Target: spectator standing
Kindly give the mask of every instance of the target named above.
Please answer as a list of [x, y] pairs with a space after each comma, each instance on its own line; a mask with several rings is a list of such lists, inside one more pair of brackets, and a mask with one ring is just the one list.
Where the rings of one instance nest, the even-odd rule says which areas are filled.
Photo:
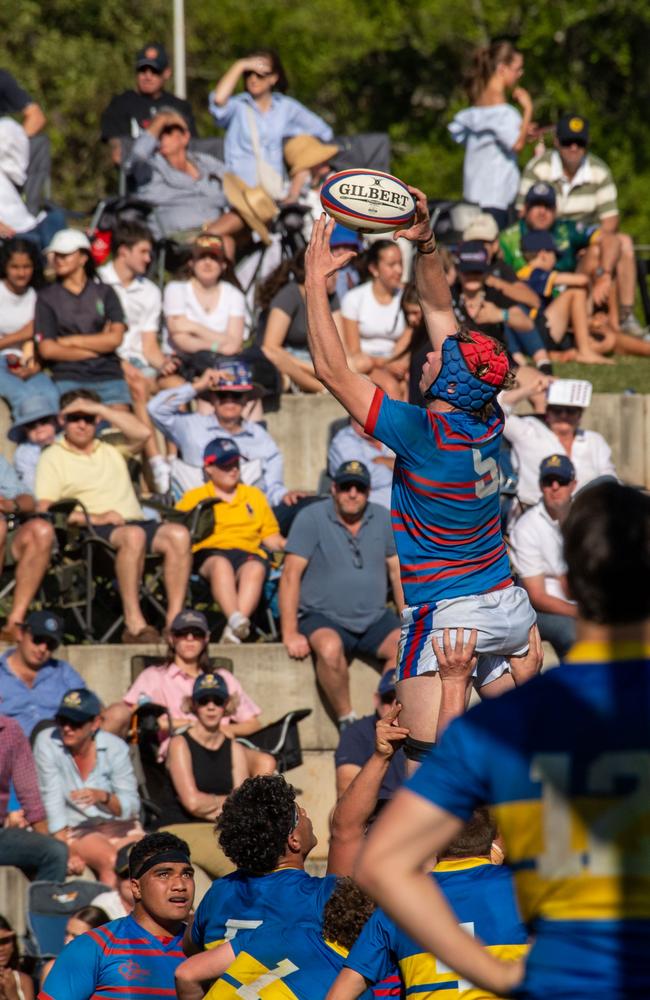
[[56, 281], [38, 292], [34, 325], [36, 342], [40, 358], [49, 367], [60, 395], [74, 389], [87, 388], [90, 382], [103, 402], [112, 406], [129, 407], [131, 400], [117, 353], [126, 328], [122, 308], [114, 290], [94, 278], [94, 271], [90, 256], [90, 243], [85, 234], [74, 230], [61, 230], [46, 250], [53, 255]]
[[144, 453], [148, 461], [156, 491], [163, 494], [168, 492], [170, 484], [170, 469], [160, 452], [146, 407], [147, 400], [157, 391], [157, 377], [171, 374], [176, 367], [172, 360], [162, 352], [160, 341], [160, 328], [162, 303], [160, 290], [146, 275], [152, 256], [152, 235], [146, 227], [136, 222], [124, 222], [118, 227], [113, 240], [113, 260], [98, 269], [98, 274], [103, 283], [113, 288], [121, 304], [128, 328], [117, 352], [133, 402], [133, 409], [139, 420], [150, 427], [151, 433], [144, 447]]
[[[335, 755], [337, 798], [341, 797], [354, 779], [375, 751], [377, 720], [386, 718], [396, 706], [395, 671], [391, 670], [381, 676], [374, 698], [375, 713], [360, 718], [344, 729], [340, 736]], [[401, 746], [391, 757], [387, 771], [383, 778], [377, 797], [382, 804], [391, 797], [406, 778], [406, 762]]]
[[526, 590], [537, 615], [537, 623], [542, 639], [551, 643], [559, 659], [563, 660], [576, 640], [576, 625], [577, 611], [575, 603], [568, 595], [566, 574], [567, 570], [563, 552], [562, 527], [568, 515], [572, 497], [576, 485], [575, 470], [569, 458], [560, 454], [552, 454], [542, 461], [539, 471], [541, 499], [518, 519], [510, 532], [510, 544], [513, 561], [522, 585]]
[[[65, 879], [68, 862], [68, 849], [65, 843], [48, 836], [46, 815], [39, 790], [36, 768], [29, 744], [17, 721], [0, 714], [0, 864], [18, 867], [27, 877], [41, 880], [61, 882]], [[15, 818], [8, 819], [7, 809], [12, 786], [20, 806], [18, 822]]]
[[291, 658], [305, 659], [311, 651], [315, 654], [316, 675], [341, 730], [357, 718], [350, 701], [349, 662], [358, 653], [374, 656], [381, 661], [385, 672], [395, 667], [399, 634], [399, 618], [386, 607], [387, 585], [389, 580], [399, 612], [403, 604], [398, 562], [388, 512], [383, 508], [368, 502], [371, 475], [360, 461], [350, 461], [338, 468], [332, 484], [331, 499], [311, 506], [296, 518], [288, 537], [280, 587], [280, 603], [283, 641]]
[[177, 97], [163, 88], [172, 76], [165, 47], [158, 43], [149, 43], [136, 53], [135, 70], [135, 89], [130, 89], [112, 97], [101, 118], [101, 137], [103, 142], [108, 142], [113, 164], [121, 164], [123, 153], [120, 140], [124, 138], [136, 139], [149, 126], [162, 106], [176, 111], [185, 119], [192, 135], [196, 137], [196, 128], [191, 107], [188, 101]]
[[34, 986], [32, 978], [19, 969], [19, 953], [17, 943], [17, 934], [4, 916], [0, 916], [0, 988], [3, 992], [3, 996], [9, 1000], [33, 1000], [34, 994]]
[[558, 218], [587, 226], [599, 226], [604, 235], [615, 235], [617, 251], [614, 272], [601, 263], [602, 273], [596, 273], [604, 285], [610, 282], [615, 274], [619, 300], [619, 318], [622, 332], [639, 336], [643, 331], [634, 314], [634, 304], [636, 288], [636, 265], [632, 238], [627, 234], [619, 232], [619, 215], [616, 186], [610, 169], [604, 161], [589, 151], [589, 121], [577, 114], [566, 114], [557, 122], [554, 148], [533, 159], [527, 164], [522, 177], [517, 203], [518, 210], [522, 211], [529, 188], [539, 182], [548, 183], [556, 191]]
[[101, 702], [93, 692], [81, 688], [70, 690], [62, 699], [56, 714], [56, 726], [40, 731], [34, 743], [34, 755], [50, 833], [68, 845], [72, 855], [79, 857], [95, 872], [99, 880], [112, 887], [117, 882], [114, 869], [117, 849], [142, 838], [143, 832], [138, 820], [140, 805], [136, 780], [126, 744], [117, 737], [100, 729]]
[[57, 959], [47, 981], [47, 989], [39, 993], [39, 1000], [87, 1000], [103, 992], [129, 996], [130, 1000], [145, 1000], [152, 995], [175, 996], [174, 973], [182, 958], [180, 946], [194, 898], [194, 871], [190, 861], [188, 844], [169, 834], [153, 833], [132, 848], [129, 858], [130, 873], [135, 903], [132, 914], [109, 923], [77, 938], [68, 945]]
[[63, 639], [63, 622], [51, 611], [32, 611], [26, 618], [25, 622], [17, 626], [17, 646], [5, 650], [0, 657], [0, 703], [3, 714], [16, 720], [28, 738], [35, 727], [46, 720], [52, 722], [65, 693], [72, 688], [85, 688], [85, 682], [70, 663], [53, 655]]
[[0, 573], [5, 565], [11, 565], [14, 569], [14, 586], [12, 606], [5, 625], [0, 631], [0, 641], [13, 642], [17, 636], [17, 625], [24, 621], [31, 603], [37, 593], [48, 568], [54, 542], [53, 526], [45, 519], [35, 516], [36, 506], [34, 496], [23, 487], [14, 468], [4, 457], [0, 455]]
[[329, 447], [327, 464], [330, 476], [334, 477], [339, 467], [348, 462], [358, 460], [370, 471], [370, 486], [369, 501], [390, 510], [390, 502], [393, 470], [395, 459], [394, 451], [365, 432], [364, 428], [354, 418], [350, 418], [349, 424], [339, 430], [333, 437]]
[[34, 355], [34, 319], [36, 304], [36, 287], [41, 282], [40, 265], [36, 249], [32, 243], [19, 237], [14, 237], [3, 244], [0, 250], [0, 394], [4, 397], [13, 411], [20, 402], [36, 393], [47, 398], [56, 411], [58, 402], [58, 391], [49, 377], [41, 371]]
[[41, 249], [47, 245], [57, 231], [63, 229], [66, 224], [66, 216], [64, 211], [58, 208], [31, 212], [22, 197], [21, 192], [28, 178], [30, 145], [29, 140], [23, 128], [12, 118], [0, 117], [0, 236], [7, 238], [20, 234]]
[[39, 103], [18, 84], [14, 77], [6, 69], [0, 69], [0, 115], [11, 115], [20, 114], [22, 121], [22, 127], [29, 140], [29, 164], [23, 190], [28, 211], [35, 214], [39, 210], [44, 187], [50, 175], [50, 145], [48, 137], [42, 134], [47, 119]]
[[382, 387], [395, 399], [403, 396], [403, 384], [406, 373], [406, 363], [400, 356], [409, 339], [401, 306], [403, 264], [401, 252], [392, 240], [382, 239], [372, 243], [366, 259], [371, 279], [347, 292], [341, 303], [344, 339], [347, 351], [355, 370], [366, 375], [377, 385]]
[[[275, 202], [286, 194], [287, 200], [296, 200], [307, 175], [307, 171], [300, 171], [293, 176], [289, 190], [285, 192], [284, 181], [283, 142], [291, 137], [306, 134], [326, 142], [332, 140], [333, 130], [322, 119], [285, 93], [288, 83], [284, 68], [277, 53], [267, 49], [257, 49], [235, 62], [220, 79], [209, 98], [209, 109], [218, 126], [226, 129], [225, 148], [226, 168], [250, 186], [261, 185]], [[242, 76], [244, 83], [244, 93], [233, 96], [236, 86]]]
[[[82, 390], [62, 396], [60, 419], [64, 433], [40, 458], [35, 476], [39, 510], [44, 511], [60, 499], [76, 499], [83, 503], [95, 533], [116, 548], [115, 570], [125, 619], [122, 641], [128, 643], [147, 643], [159, 641], [157, 629], [147, 625], [141, 610], [139, 590], [143, 572], [144, 557], [147, 550], [162, 556], [164, 581], [167, 594], [167, 619], [169, 623], [183, 607], [190, 567], [190, 538], [184, 525], [147, 520], [136, 496], [125, 459], [118, 449], [96, 437], [97, 424], [104, 419], [122, 432], [131, 453], [139, 453], [150, 432], [134, 415], [101, 404], [93, 392]], [[86, 523], [84, 512], [73, 512], [71, 519], [82, 525]]]
[[260, 601], [268, 563], [268, 551], [283, 550], [285, 542], [279, 531], [278, 523], [263, 493], [258, 488], [240, 483], [240, 453], [237, 444], [231, 438], [215, 438], [204, 450], [204, 468], [207, 484], [186, 493], [177, 504], [177, 509], [189, 511], [195, 508], [201, 500], [212, 499], [219, 501], [214, 507], [214, 532], [193, 547], [195, 569], [209, 582], [211, 593], [228, 620], [220, 641], [237, 644], [249, 636], [251, 625], [250, 620]]
[[[517, 83], [523, 74], [524, 56], [509, 41], [497, 41], [475, 50], [466, 84], [471, 106], [459, 112], [448, 127], [454, 141], [465, 146], [463, 181], [463, 198], [479, 205], [494, 217], [500, 229], [507, 226], [509, 211], [515, 200], [519, 184], [518, 155], [524, 147], [527, 140], [533, 113], [533, 105], [529, 93]], [[507, 102], [509, 91], [521, 107], [523, 115]]]
[[7, 437], [17, 445], [13, 460], [15, 470], [24, 489], [33, 494], [35, 490], [35, 480], [37, 464], [43, 450], [54, 442], [59, 429], [58, 420], [58, 398], [52, 400], [48, 397], [37, 394], [27, 395], [17, 403], [14, 415], [14, 422]]

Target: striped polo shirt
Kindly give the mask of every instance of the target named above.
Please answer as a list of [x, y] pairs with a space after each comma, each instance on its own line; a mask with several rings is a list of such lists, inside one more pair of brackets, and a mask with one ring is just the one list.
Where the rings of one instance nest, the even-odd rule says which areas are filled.
[[525, 195], [533, 185], [539, 182], [550, 184], [556, 192], [558, 218], [589, 224], [593, 224], [618, 214], [617, 191], [610, 169], [601, 159], [588, 152], [573, 178], [569, 180], [565, 177], [559, 153], [555, 150], [547, 150], [543, 155], [530, 161], [524, 170], [516, 203], [517, 210], [523, 210]]

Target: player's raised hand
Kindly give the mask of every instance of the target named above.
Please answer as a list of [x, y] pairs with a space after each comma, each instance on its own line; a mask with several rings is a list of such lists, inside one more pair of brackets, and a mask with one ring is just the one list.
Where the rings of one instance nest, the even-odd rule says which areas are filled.
[[398, 719], [402, 706], [396, 701], [387, 714], [377, 721], [375, 729], [375, 752], [390, 759], [409, 734], [409, 728], [399, 726]]
[[477, 629], [471, 629], [467, 642], [465, 642], [465, 629], [457, 629], [455, 641], [452, 647], [449, 628], [444, 628], [443, 633], [442, 649], [436, 638], [432, 638], [433, 649], [437, 660], [442, 683], [462, 683], [468, 687], [477, 662], [476, 648], [477, 640]]
[[323, 282], [330, 276], [347, 265], [357, 255], [355, 251], [333, 254], [330, 245], [330, 240], [336, 221], [323, 214], [314, 224], [310, 240], [305, 256], [305, 282]]
[[537, 624], [534, 624], [529, 631], [529, 648], [524, 655], [516, 657], [510, 657], [510, 663], [513, 680], [518, 687], [540, 672], [544, 658], [542, 642]]
[[428, 243], [432, 240], [435, 247], [435, 239], [432, 232], [428, 208], [427, 196], [424, 192], [412, 186], [408, 186], [409, 192], [414, 196], [416, 203], [416, 210], [414, 219], [412, 225], [406, 229], [396, 231], [393, 235], [393, 239], [404, 238], [412, 242], [423, 243]]

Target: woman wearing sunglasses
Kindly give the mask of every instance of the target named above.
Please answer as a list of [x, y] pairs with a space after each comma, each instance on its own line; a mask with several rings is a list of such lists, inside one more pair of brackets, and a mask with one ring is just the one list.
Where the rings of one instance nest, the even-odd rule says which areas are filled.
[[16, 933], [5, 917], [0, 915], [0, 996], [5, 1000], [33, 1000], [34, 995], [33, 982], [27, 974], [19, 970], [19, 956]]
[[[289, 85], [285, 71], [277, 52], [267, 49], [257, 49], [235, 62], [220, 79], [209, 99], [209, 109], [217, 124], [226, 130], [225, 143], [225, 160], [227, 170], [237, 175], [250, 186], [261, 185], [275, 201], [284, 196], [284, 179], [283, 144], [286, 139], [297, 135], [308, 134], [326, 143], [332, 139], [332, 129], [318, 116], [284, 93]], [[291, 187], [286, 196], [286, 201], [295, 200], [309, 172], [300, 171], [292, 178]], [[234, 96], [234, 90], [242, 77], [245, 91]]]
[[222, 722], [229, 709], [230, 699], [227, 685], [220, 673], [202, 673], [194, 683], [190, 705], [196, 720], [186, 732], [172, 738], [166, 761], [170, 782], [166, 799], [160, 802], [165, 831], [173, 833], [189, 843], [193, 862], [199, 865], [214, 879], [234, 868], [224, 857], [214, 840], [214, 823], [228, 794], [249, 776], [245, 750], [242, 745], [223, 734]]

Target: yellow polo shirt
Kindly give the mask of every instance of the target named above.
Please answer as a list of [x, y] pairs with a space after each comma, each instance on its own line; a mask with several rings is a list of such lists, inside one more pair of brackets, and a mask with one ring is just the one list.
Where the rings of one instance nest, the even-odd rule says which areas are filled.
[[136, 496], [125, 459], [116, 447], [96, 439], [91, 452], [87, 454], [72, 449], [62, 436], [42, 452], [38, 462], [36, 473], [35, 495], [38, 500], [56, 501], [75, 498], [84, 504], [90, 515], [97, 515], [113, 509], [127, 520], [144, 520], [144, 515]]
[[[239, 483], [231, 501], [222, 501], [214, 507], [214, 533], [193, 547], [193, 551], [204, 549], [237, 549], [263, 556], [267, 555], [260, 545], [263, 539], [279, 532], [278, 522], [264, 494], [258, 488]], [[213, 482], [209, 482], [204, 485], [187, 492], [176, 505], [177, 509], [184, 511], [190, 511], [205, 499], [217, 497]]]

